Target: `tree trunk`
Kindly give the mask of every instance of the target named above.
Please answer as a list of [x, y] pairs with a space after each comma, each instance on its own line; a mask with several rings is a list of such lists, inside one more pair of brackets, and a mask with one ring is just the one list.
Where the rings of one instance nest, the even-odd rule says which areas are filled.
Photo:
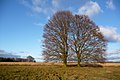
[[67, 58], [65, 56], [63, 62], [66, 67], [67, 65]]
[[80, 59], [81, 55], [78, 53], [77, 52], [78, 64], [79, 68], [80, 67], [81, 57]]
[[66, 53], [63, 57], [63, 62], [66, 67], [67, 65], [67, 55]]

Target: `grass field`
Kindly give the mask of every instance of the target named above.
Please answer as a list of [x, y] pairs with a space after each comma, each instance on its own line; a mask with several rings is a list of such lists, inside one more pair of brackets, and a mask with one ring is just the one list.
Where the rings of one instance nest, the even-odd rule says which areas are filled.
[[[0, 80], [120, 80], [120, 66], [108, 67], [81, 67], [73, 66], [65, 67], [62, 65], [55, 65], [52, 63], [46, 63], [42, 64], [36, 63], [22, 63], [19, 65], [16, 63], [10, 63], [6, 65], [2, 63], [2, 65], [0, 62]], [[31, 64], [33, 65], [30, 65]]]

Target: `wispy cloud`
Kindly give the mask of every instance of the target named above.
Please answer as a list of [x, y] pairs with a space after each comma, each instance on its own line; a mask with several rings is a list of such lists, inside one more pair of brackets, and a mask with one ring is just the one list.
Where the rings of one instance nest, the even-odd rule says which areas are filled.
[[115, 5], [113, 4], [113, 0], [107, 0], [106, 5], [106, 7], [111, 9], [114, 10], [115, 9]]
[[61, 0], [52, 0], [52, 5], [55, 7], [59, 7], [60, 1]]
[[32, 10], [32, 12], [39, 14], [40, 13], [48, 14], [49, 11], [49, 14], [54, 13], [57, 9], [61, 8], [59, 7], [60, 1], [61, 0], [49, 0], [51, 1], [47, 0], [22, 0], [22, 4], [26, 6], [27, 7]]
[[79, 8], [79, 12], [77, 13], [84, 14], [90, 16], [92, 16], [101, 12], [103, 12], [103, 11], [97, 2], [90, 1], [88, 2], [84, 5]]
[[[33, 5], [37, 6], [41, 5], [42, 1], [43, 0], [32, 0]], [[44, 1], [45, 1], [46, 0], [44, 0]]]
[[45, 24], [41, 23], [35, 23], [33, 24], [39, 26], [43, 27]]
[[47, 9], [49, 8], [46, 8], [47, 4], [46, 5], [47, 1], [48, 0], [32, 0], [32, 4], [31, 7], [32, 5], [32, 10], [37, 13], [42, 13], [40, 12], [47, 13]]
[[30, 3], [26, 0], [21, 0], [21, 3], [25, 6], [29, 8], [31, 8], [31, 7]]
[[106, 26], [108, 27], [104, 26], [99, 26], [100, 28], [100, 30], [108, 41], [113, 42], [120, 42], [120, 35], [117, 31], [117, 28], [116, 27], [112, 27]]
[[36, 6], [32, 8], [33, 11], [38, 13], [43, 12], [44, 12], [41, 7], [37, 6]]

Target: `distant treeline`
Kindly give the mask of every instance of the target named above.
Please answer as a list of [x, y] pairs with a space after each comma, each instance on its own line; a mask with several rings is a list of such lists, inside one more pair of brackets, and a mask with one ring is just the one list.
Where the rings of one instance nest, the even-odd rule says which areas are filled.
[[0, 62], [37, 62], [33, 59], [35, 58], [29, 58], [29, 57], [25, 59], [23, 58], [8, 58], [0, 57]]
[[6, 58], [0, 57], [0, 62], [15, 62], [15, 59], [13, 58]]

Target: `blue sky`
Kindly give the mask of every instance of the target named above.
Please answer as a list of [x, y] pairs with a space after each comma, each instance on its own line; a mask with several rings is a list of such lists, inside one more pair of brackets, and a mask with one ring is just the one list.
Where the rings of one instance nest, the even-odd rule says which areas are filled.
[[0, 0], [0, 57], [3, 53], [5, 55], [11, 54], [12, 56], [16, 55], [21, 57], [25, 57], [29, 55], [30, 55], [36, 58], [37, 61], [42, 61], [42, 55], [41, 57], [42, 50], [43, 30], [44, 24], [46, 24], [48, 20], [56, 11], [61, 10], [69, 10], [74, 14], [84, 14], [88, 15], [91, 19], [92, 20], [99, 26], [101, 31], [108, 40], [109, 40], [107, 48], [107, 53], [115, 53], [120, 50], [120, 14], [120, 9], [119, 11], [120, 5], [120, 1], [118, 0]]

